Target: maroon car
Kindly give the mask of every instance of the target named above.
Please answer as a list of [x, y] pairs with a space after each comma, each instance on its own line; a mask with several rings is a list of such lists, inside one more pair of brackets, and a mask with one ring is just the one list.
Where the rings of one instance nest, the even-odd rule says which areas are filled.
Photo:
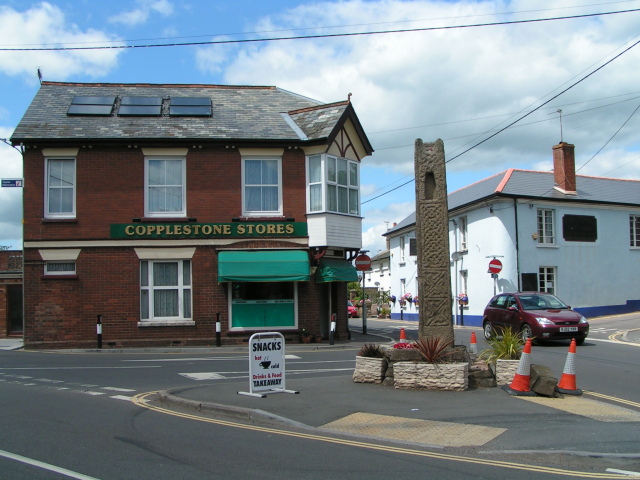
[[537, 340], [574, 339], [578, 345], [583, 344], [589, 332], [589, 325], [585, 317], [573, 310], [552, 294], [540, 292], [523, 292], [521, 293], [505, 293], [494, 296], [485, 309], [483, 317], [484, 337], [488, 339], [505, 328], [510, 328], [514, 331], [521, 332], [523, 338], [533, 338]]

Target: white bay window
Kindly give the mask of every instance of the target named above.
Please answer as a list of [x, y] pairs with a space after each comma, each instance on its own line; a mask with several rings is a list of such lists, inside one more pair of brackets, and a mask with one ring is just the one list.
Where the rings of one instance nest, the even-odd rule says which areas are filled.
[[320, 212], [340, 213], [350, 215], [359, 215], [360, 211], [359, 190], [359, 163], [343, 158], [324, 154], [308, 156], [308, 209], [309, 213]]

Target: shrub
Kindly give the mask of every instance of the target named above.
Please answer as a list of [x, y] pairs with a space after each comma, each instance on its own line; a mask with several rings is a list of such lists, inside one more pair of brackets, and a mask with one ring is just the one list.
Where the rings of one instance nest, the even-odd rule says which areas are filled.
[[384, 358], [385, 356], [380, 346], [375, 344], [364, 344], [361, 348], [357, 355], [362, 357], [379, 358]]
[[520, 358], [525, 342], [520, 334], [509, 327], [506, 327], [495, 333], [488, 341], [489, 347], [480, 353], [480, 357], [488, 364], [494, 363], [499, 359], [516, 360]]
[[446, 350], [453, 345], [453, 341], [445, 342], [442, 337], [432, 336], [431, 337], [421, 338], [414, 343], [414, 347], [418, 350], [420, 354], [427, 363], [444, 363], [446, 359], [451, 353]]

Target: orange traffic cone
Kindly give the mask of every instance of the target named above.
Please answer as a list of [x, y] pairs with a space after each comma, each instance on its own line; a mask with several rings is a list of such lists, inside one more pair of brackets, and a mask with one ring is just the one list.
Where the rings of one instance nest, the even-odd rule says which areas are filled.
[[471, 335], [470, 345], [469, 352], [472, 354], [477, 354], [478, 350], [477, 349], [477, 341], [476, 337], [475, 332], [472, 332]]
[[406, 343], [407, 341], [405, 332], [404, 328], [401, 328], [400, 333], [400, 338], [399, 342], [402, 343]]
[[510, 394], [517, 396], [536, 396], [535, 392], [531, 391], [530, 387], [531, 347], [531, 339], [527, 339], [526, 343], [523, 350], [516, 374], [515, 374], [512, 382], [509, 386], [505, 385], [502, 388]]
[[583, 390], [576, 388], [576, 379], [574, 363], [574, 357], [576, 353], [576, 343], [575, 339], [572, 339], [569, 349], [569, 351], [561, 378], [555, 390], [561, 393], [571, 395], [581, 395]]

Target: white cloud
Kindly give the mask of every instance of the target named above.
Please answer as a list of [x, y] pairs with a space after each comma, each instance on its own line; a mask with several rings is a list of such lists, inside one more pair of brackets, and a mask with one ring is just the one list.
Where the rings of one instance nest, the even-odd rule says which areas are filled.
[[[247, 46], [234, 53], [217, 46], [210, 59], [210, 71], [217, 72], [226, 64], [225, 78], [228, 83], [239, 84], [256, 83], [276, 85], [315, 98], [322, 92], [322, 101], [344, 100], [349, 92], [365, 129], [370, 135], [374, 148], [380, 150], [366, 161], [371, 165], [384, 166], [402, 173], [410, 173], [413, 168], [413, 144], [416, 137], [429, 142], [442, 137], [449, 158], [462, 152], [487, 136], [577, 80], [617, 52], [625, 42], [636, 35], [628, 16], [621, 15], [621, 29], [615, 21], [599, 19], [544, 22], [530, 24], [312, 40], [281, 41]], [[639, 46], [531, 116], [448, 165], [452, 172], [467, 170], [500, 170], [545, 159], [559, 139], [558, 116], [548, 115], [561, 107], [564, 112], [564, 137], [586, 155], [600, 147], [624, 120], [621, 105], [589, 110], [597, 105], [611, 102], [594, 100], [637, 91], [635, 70], [640, 54]], [[358, 1], [308, 4], [262, 21], [255, 29], [278, 29], [330, 25], [366, 24], [374, 30], [502, 21], [510, 19], [492, 12], [537, 10], [528, 2], [475, 2], [393, 1], [374, 2]], [[556, 10], [510, 15], [514, 18], [553, 17], [560, 13]], [[634, 128], [622, 142], [640, 142], [640, 129]], [[198, 59], [201, 70], [207, 70], [208, 56], [200, 51]], [[589, 9], [561, 9], [562, 15], [582, 13]], [[415, 18], [439, 20], [405, 23]], [[332, 32], [321, 28], [305, 34]], [[341, 29], [353, 31], [361, 27]]]
[[[272, 84], [326, 102], [346, 99], [349, 92], [353, 92], [352, 102], [376, 152], [363, 162], [363, 196], [395, 187], [400, 178], [413, 174], [413, 147], [416, 137], [428, 142], [443, 138], [448, 161], [564, 90], [637, 40], [636, 13], [575, 20], [551, 21], [525, 24], [323, 39], [294, 40], [245, 45], [232, 51], [224, 46], [201, 50], [198, 59], [201, 71], [224, 72], [226, 84]], [[512, 167], [533, 169], [540, 164], [551, 170], [552, 146], [560, 141], [560, 123], [556, 110], [562, 109], [563, 140], [576, 145], [576, 166], [583, 165], [611, 138], [638, 104], [637, 67], [640, 57], [639, 45], [515, 125], [447, 164], [448, 184], [457, 188]], [[593, 13], [598, 8], [574, 6], [574, 1], [557, 2], [549, 11], [532, 1], [372, 1], [312, 2], [264, 19], [246, 28], [251, 31], [314, 28], [295, 32], [307, 35], [345, 31], [402, 29], [495, 22]], [[640, 178], [640, 165], [632, 160], [640, 153], [640, 112], [579, 174]], [[363, 236], [364, 247], [376, 251], [384, 240], [378, 236], [390, 214], [372, 221], [370, 208], [414, 199], [411, 186], [363, 207], [366, 216]], [[389, 173], [375, 177], [365, 173], [370, 170]], [[352, 25], [344, 28], [326, 29], [331, 25]], [[409, 201], [405, 216], [415, 209]], [[496, 12], [519, 12], [507, 16]]]
[[109, 18], [109, 22], [123, 24], [130, 27], [138, 25], [146, 22], [152, 13], [158, 13], [166, 18], [174, 12], [173, 6], [168, 0], [143, 0], [138, 2], [139, 7], [130, 11], [120, 13]]
[[[18, 12], [9, 7], [0, 7], [0, 44], [6, 47], [22, 48], [52, 46], [84, 46], [100, 44], [111, 44], [118, 38], [92, 29], [81, 31], [76, 25], [68, 23], [60, 9], [53, 5], [43, 2], [22, 12]], [[36, 70], [41, 67], [45, 78], [53, 78], [60, 80], [82, 74], [93, 76], [103, 75], [115, 67], [120, 54], [119, 50], [70, 50], [66, 51], [0, 51], [0, 72], [12, 76], [25, 76], [33, 82], [37, 82]]]

